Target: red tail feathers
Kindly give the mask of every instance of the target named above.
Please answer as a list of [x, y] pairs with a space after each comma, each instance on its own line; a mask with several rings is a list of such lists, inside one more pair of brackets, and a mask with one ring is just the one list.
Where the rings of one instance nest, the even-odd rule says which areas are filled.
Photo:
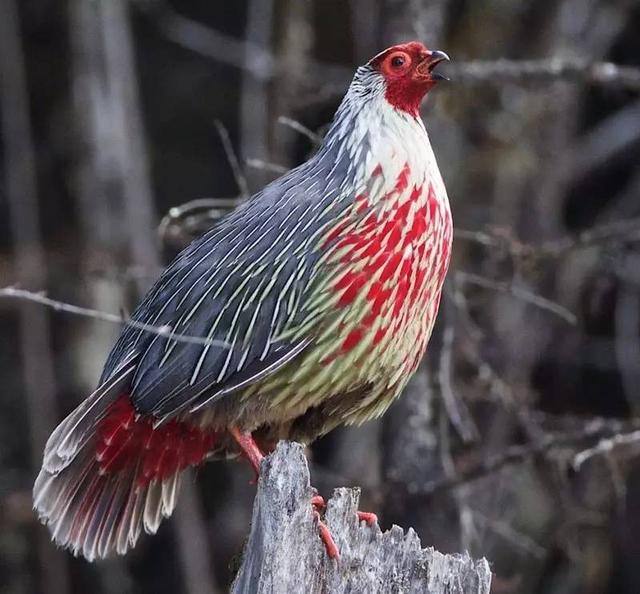
[[154, 418], [138, 416], [126, 394], [119, 397], [109, 408], [97, 431], [96, 459], [99, 464], [99, 472], [104, 475], [116, 473], [131, 465], [136, 468], [135, 479], [137, 486], [144, 487], [154, 480], [162, 481], [190, 466], [201, 464], [216, 441], [216, 434], [212, 431], [204, 431], [199, 428], [177, 420], [172, 420], [154, 429]]
[[156, 533], [162, 519], [171, 515], [175, 506], [182, 471], [203, 461], [216, 442], [216, 433], [178, 420], [173, 420], [154, 428], [154, 419], [137, 414], [127, 394], [122, 394], [116, 382], [101, 387], [69, 416], [52, 435], [47, 445], [43, 467], [34, 486], [34, 506], [43, 522], [48, 525], [56, 542], [89, 560], [106, 557], [115, 552], [122, 555], [135, 544], [143, 528], [148, 533]]

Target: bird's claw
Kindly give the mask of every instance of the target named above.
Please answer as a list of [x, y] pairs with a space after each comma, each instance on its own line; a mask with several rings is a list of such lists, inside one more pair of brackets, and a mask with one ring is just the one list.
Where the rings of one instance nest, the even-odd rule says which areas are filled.
[[311, 498], [311, 504], [314, 509], [314, 511], [320, 511], [325, 509], [326, 507], [326, 503], [323, 497], [319, 495], [316, 495]]
[[319, 495], [314, 495], [311, 499], [311, 503], [313, 510], [314, 517], [317, 523], [319, 535], [325, 547], [328, 556], [332, 559], [339, 559], [339, 551], [329, 529], [325, 523], [321, 520], [320, 511], [326, 509], [326, 503], [323, 497]]
[[357, 517], [359, 522], [363, 521], [367, 523], [369, 527], [378, 523], [378, 518], [376, 514], [371, 512], [357, 511]]

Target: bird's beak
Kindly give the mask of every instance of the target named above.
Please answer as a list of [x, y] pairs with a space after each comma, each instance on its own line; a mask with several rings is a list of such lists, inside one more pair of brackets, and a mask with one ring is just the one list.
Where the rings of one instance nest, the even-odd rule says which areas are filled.
[[426, 54], [423, 60], [418, 67], [419, 74], [428, 75], [432, 81], [450, 80], [447, 77], [437, 72], [434, 72], [434, 68], [440, 63], [444, 61], [450, 61], [449, 56], [444, 51], [436, 50], [432, 50]]

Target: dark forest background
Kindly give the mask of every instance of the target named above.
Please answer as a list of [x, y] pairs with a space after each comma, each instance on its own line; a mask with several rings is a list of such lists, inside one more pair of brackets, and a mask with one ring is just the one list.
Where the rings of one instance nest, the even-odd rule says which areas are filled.
[[31, 511], [30, 491], [48, 432], [93, 389], [119, 325], [93, 317], [75, 316], [13, 296], [10, 286], [45, 293], [52, 299], [118, 315], [129, 311], [166, 261], [221, 214], [281, 172], [303, 161], [315, 148], [357, 66], [388, 45], [416, 38], [451, 55], [450, 81], [432, 92], [422, 112], [450, 194], [456, 229], [453, 262], [437, 328], [424, 364], [402, 399], [377, 423], [332, 433], [309, 448], [313, 483], [326, 495], [336, 486], [360, 485], [364, 508], [379, 513], [382, 525], [414, 526], [425, 545], [487, 557], [493, 566], [495, 594], [638, 594], [640, 585], [640, 4], [637, 0], [130, 0], [0, 0], [0, 298], [0, 430], [0, 591], [7, 594], [137, 593], [211, 594], [224, 592], [233, 576], [249, 526], [254, 490], [247, 467], [230, 462], [209, 463], [184, 488], [177, 513], [128, 557], [92, 565], [55, 550]]

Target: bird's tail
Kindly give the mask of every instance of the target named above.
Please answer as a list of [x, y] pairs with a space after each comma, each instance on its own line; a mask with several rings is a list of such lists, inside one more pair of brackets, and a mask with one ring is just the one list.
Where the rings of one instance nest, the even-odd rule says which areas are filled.
[[134, 368], [133, 364], [121, 366], [108, 382], [101, 386], [57, 427], [47, 442], [42, 468], [33, 486], [34, 507], [40, 518], [49, 528], [56, 543], [91, 561], [114, 553], [123, 554], [136, 544], [142, 529], [151, 534], [156, 532], [163, 518], [170, 516], [175, 507], [182, 473], [189, 466], [201, 463], [213, 446], [216, 437], [214, 433], [174, 420], [156, 427], [153, 419], [138, 415], [132, 406], [127, 392]]

